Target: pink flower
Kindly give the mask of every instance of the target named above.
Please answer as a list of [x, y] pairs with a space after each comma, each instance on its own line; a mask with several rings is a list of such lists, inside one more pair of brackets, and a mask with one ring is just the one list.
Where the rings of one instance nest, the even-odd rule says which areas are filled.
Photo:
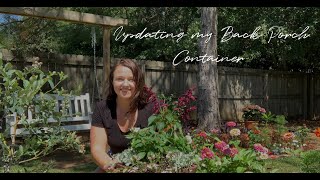
[[219, 129], [213, 128], [213, 130], [212, 128], [210, 132], [213, 134], [217, 134], [221, 131]]
[[269, 150], [265, 147], [263, 147], [260, 143], [256, 143], [255, 145], [254, 143], [254, 149], [259, 152], [264, 153], [268, 153]]
[[228, 146], [227, 148], [224, 148], [222, 152], [226, 155], [230, 155], [231, 154], [231, 150]]
[[233, 157], [237, 154], [238, 154], [238, 149], [234, 147], [232, 149], [231, 147], [231, 152], [230, 156]]
[[219, 149], [220, 151], [224, 151], [222, 150], [226, 149], [227, 144], [223, 141], [218, 141], [220, 142], [217, 142], [214, 144], [215, 148]]
[[214, 152], [211, 151], [208, 147], [204, 147], [201, 152], [201, 158], [204, 159], [206, 158], [211, 159], [214, 157]]
[[236, 123], [232, 121], [230, 121], [226, 123], [227, 127], [235, 127], [236, 125]]
[[262, 113], [266, 113], [266, 110], [263, 108], [259, 108], [259, 111]]

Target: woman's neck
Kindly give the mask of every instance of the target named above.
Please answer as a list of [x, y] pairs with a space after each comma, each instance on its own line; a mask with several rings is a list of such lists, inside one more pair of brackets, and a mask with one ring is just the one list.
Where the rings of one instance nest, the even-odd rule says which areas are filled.
[[128, 112], [130, 109], [130, 101], [129, 101], [126, 99], [124, 99], [116, 98], [117, 108], [119, 108], [123, 111]]

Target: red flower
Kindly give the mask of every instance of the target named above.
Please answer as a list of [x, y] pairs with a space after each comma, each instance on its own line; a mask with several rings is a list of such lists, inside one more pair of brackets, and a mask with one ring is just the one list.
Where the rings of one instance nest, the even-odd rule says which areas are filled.
[[210, 159], [214, 157], [214, 152], [211, 151], [208, 147], [204, 147], [201, 152], [201, 158], [203, 159], [207, 158]]
[[201, 138], [202, 137], [205, 139], [207, 136], [208, 135], [204, 132], [202, 131], [198, 134]]

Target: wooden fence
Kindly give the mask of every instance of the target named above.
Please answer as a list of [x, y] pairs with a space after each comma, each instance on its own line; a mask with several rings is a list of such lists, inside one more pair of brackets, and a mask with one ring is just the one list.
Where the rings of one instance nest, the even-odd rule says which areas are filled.
[[[240, 120], [242, 115], [241, 110], [245, 104], [252, 103], [260, 105], [275, 114], [283, 114], [293, 119], [319, 119], [320, 115], [320, 75], [316, 74], [297, 73], [239, 68], [219, 67], [219, 105], [221, 117], [225, 120], [232, 119]], [[44, 63], [42, 66], [43, 70], [58, 71], [63, 71], [70, 77], [62, 84], [65, 89], [76, 90], [79, 94], [88, 93], [97, 100], [102, 92], [102, 58], [96, 58], [97, 66], [97, 76], [94, 75], [93, 57], [79, 55], [39, 54], [39, 60]], [[184, 64], [182, 63], [177, 66], [173, 66], [171, 62], [147, 61], [139, 60], [138, 63], [142, 68], [145, 73], [146, 80], [146, 84], [151, 87], [158, 93], [162, 92], [167, 94], [171, 93], [180, 94], [190, 87], [197, 84], [197, 66], [193, 64]], [[20, 67], [30, 65], [35, 58], [16, 58], [11, 51], [1, 50], [4, 60], [9, 61]], [[98, 87], [95, 83], [95, 76], [98, 80]], [[112, 59], [112, 64], [118, 59]]]

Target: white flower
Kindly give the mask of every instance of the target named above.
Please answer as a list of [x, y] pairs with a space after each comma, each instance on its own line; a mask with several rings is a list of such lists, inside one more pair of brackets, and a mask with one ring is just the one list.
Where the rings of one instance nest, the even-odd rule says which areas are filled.
[[131, 131], [136, 133], [137, 132], [141, 129], [139, 127], [135, 127], [131, 129]]
[[242, 133], [241, 132], [239, 129], [235, 128], [236, 129], [231, 129], [230, 131], [230, 135], [233, 136], [238, 136]]
[[192, 142], [192, 138], [189, 134], [188, 132], [188, 135], [185, 136], [188, 144], [191, 144]]
[[264, 153], [261, 153], [259, 157], [261, 159], [268, 159], [268, 154]]
[[221, 161], [216, 161], [215, 164], [217, 166], [221, 166], [222, 162], [221, 164]]

